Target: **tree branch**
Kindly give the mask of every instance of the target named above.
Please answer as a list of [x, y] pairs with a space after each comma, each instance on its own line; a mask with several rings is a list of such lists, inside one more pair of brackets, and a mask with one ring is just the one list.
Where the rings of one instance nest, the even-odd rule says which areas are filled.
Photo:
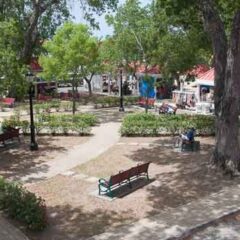
[[29, 18], [29, 22], [28, 27], [25, 32], [24, 39], [24, 46], [21, 55], [22, 59], [25, 64], [29, 64], [31, 60], [32, 56], [33, 46], [36, 42], [37, 41], [38, 31], [37, 27], [38, 25], [39, 19], [45, 11], [53, 5], [59, 4], [61, 0], [53, 0], [49, 1], [39, 0], [32, 0], [33, 7], [33, 11]]

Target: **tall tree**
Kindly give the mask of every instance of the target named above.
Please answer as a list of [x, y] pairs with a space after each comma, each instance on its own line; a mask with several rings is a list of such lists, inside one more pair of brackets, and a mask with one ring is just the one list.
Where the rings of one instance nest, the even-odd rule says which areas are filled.
[[[192, 17], [188, 12], [184, 12], [183, 16], [182, 21], [180, 24], [179, 18], [181, 17], [173, 15], [169, 16], [168, 12], [168, 8], [161, 8], [156, 4], [152, 4], [151, 9], [153, 12], [153, 26], [154, 30], [153, 37], [153, 42], [155, 43], [155, 47], [153, 50], [154, 61], [158, 63], [161, 67], [161, 72], [166, 80], [176, 80], [178, 84], [177, 84], [180, 89], [180, 76], [185, 74], [188, 70], [199, 64], [208, 64], [212, 54], [211, 45], [209, 39], [203, 30], [203, 28], [198, 20], [198, 16], [194, 15]], [[186, 20], [190, 22], [189, 18], [187, 17], [191, 17], [191, 27], [186, 28]]]
[[17, 54], [19, 46], [19, 31], [16, 22], [12, 20], [7, 22], [6, 21], [0, 22], [0, 33], [1, 31], [0, 40], [0, 94], [13, 96], [19, 99], [23, 98], [26, 89], [26, 85], [24, 83], [24, 70], [25, 70], [23, 66], [19, 64], [19, 58]]
[[[200, 32], [195, 29], [192, 29], [187, 31], [183, 31], [180, 29], [167, 29], [164, 33], [160, 33], [158, 39], [156, 36], [156, 47], [154, 51], [154, 56], [153, 61], [157, 63], [161, 66], [161, 72], [164, 78], [168, 81], [172, 79], [176, 80], [178, 88], [180, 90], [180, 76], [185, 75], [188, 70], [199, 64], [208, 64], [211, 57], [211, 51], [209, 47], [209, 42], [207, 38], [203, 38]], [[206, 45], [202, 47], [201, 45], [203, 40], [205, 40]]]
[[[24, 74], [21, 69], [26, 69], [25, 65], [29, 65], [33, 56], [39, 56], [42, 50], [42, 43], [53, 36], [57, 28], [65, 21], [70, 18], [70, 12], [67, 0], [0, 0], [0, 20], [1, 30], [5, 25], [11, 24], [10, 30], [14, 28], [14, 34], [9, 35], [5, 34], [1, 34], [1, 41], [5, 44], [0, 44], [1, 51], [0, 57], [1, 67], [0, 74], [2, 90], [9, 90], [9, 87], [16, 90], [20, 89], [24, 90]], [[94, 1], [86, 0], [78, 0], [77, 2], [85, 12], [86, 17], [93, 22], [93, 11], [100, 15], [100, 14], [108, 9], [111, 9], [115, 7], [118, 1], [116, 0], [98, 0]], [[19, 83], [21, 87], [16, 88], [15, 85]], [[14, 44], [6, 44], [8, 42], [14, 42]], [[11, 75], [14, 77], [6, 77]], [[11, 56], [11, 60], [6, 60], [10, 58]]]
[[153, 47], [150, 43], [151, 39], [150, 35], [151, 33], [152, 15], [149, 6], [141, 7], [140, 1], [136, 0], [127, 0], [125, 4], [122, 5], [118, 8], [115, 16], [108, 16], [107, 19], [109, 24], [113, 25], [114, 29], [114, 33], [113, 38], [115, 42], [116, 49], [118, 52], [119, 61], [125, 59], [129, 63], [138, 61], [143, 62], [150, 63], [150, 55], [151, 51], [149, 49]]
[[157, 3], [161, 7], [167, 9], [169, 14], [179, 16], [179, 23], [184, 23], [184, 27], [191, 27], [191, 21], [183, 17], [183, 12], [194, 12], [198, 19], [202, 21], [205, 30], [211, 38], [212, 45], [214, 56], [215, 82], [215, 92], [214, 97], [216, 121], [216, 144], [212, 159], [215, 164], [228, 171], [234, 172], [240, 170], [240, 147], [238, 138], [239, 136], [239, 107], [240, 93], [239, 95], [240, 83], [239, 79], [240, 71], [240, 2], [232, 0], [197, 0], [199, 1], [188, 0], [168, 1], [158, 0]]
[[73, 115], [75, 112], [75, 98], [79, 81], [79, 80], [83, 78], [87, 78], [89, 73], [89, 69], [93, 69], [93, 62], [97, 60], [98, 54], [98, 46], [97, 42], [95, 38], [91, 36], [87, 26], [80, 24], [75, 24], [68, 22], [58, 29], [53, 39], [45, 43], [44, 46], [47, 52], [47, 55], [42, 55], [40, 58], [40, 62], [44, 70], [43, 74], [46, 78], [64, 81], [70, 80], [72, 84], [73, 99]]

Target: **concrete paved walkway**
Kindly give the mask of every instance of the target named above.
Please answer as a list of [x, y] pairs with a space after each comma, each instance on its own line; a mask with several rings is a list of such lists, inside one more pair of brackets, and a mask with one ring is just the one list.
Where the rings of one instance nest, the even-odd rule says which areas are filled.
[[113, 231], [104, 233], [93, 237], [88, 240], [116, 240], [114, 239], [122, 240], [145, 240], [149, 239], [154, 240], [158, 240], [177, 239], [188, 231], [197, 227], [202, 226], [216, 219], [240, 209], [240, 185], [233, 187], [224, 189], [218, 193], [210, 195], [209, 197], [203, 198], [180, 207], [172, 209], [170, 211], [159, 214], [152, 217], [143, 219], [135, 223], [121, 227], [120, 227]]
[[0, 240], [28, 240], [28, 238], [19, 230], [12, 225], [7, 221], [0, 215]]
[[20, 178], [19, 180], [23, 182], [32, 182], [47, 179], [45, 178], [50, 178], [58, 174], [63, 173], [73, 168], [98, 156], [117, 143], [120, 137], [119, 131], [120, 123], [108, 122], [109, 123], [104, 123], [97, 127], [93, 127], [92, 132], [94, 136], [91, 137], [90, 140], [83, 144], [74, 147], [65, 153], [57, 156], [57, 158], [45, 163], [38, 165], [33, 169], [31, 169], [31, 173]]

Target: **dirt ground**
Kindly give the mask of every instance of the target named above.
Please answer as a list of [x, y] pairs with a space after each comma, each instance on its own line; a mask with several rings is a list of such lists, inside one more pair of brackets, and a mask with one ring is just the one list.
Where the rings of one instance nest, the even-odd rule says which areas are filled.
[[29, 151], [29, 144], [30, 136], [26, 136], [21, 138], [21, 144], [16, 140], [12, 143], [8, 143], [6, 147], [0, 147], [0, 176], [11, 179], [17, 179], [33, 169], [38, 165], [47, 161], [51, 161], [51, 159], [56, 158], [60, 154], [66, 151], [70, 148], [74, 146], [82, 144], [88, 141], [90, 137], [76, 136], [38, 136], [36, 140], [39, 146], [39, 151]]
[[[238, 178], [230, 180], [229, 176], [225, 176], [210, 167], [209, 161], [213, 147], [213, 138], [199, 138], [201, 145], [201, 152], [181, 152], [169, 145], [172, 143], [172, 138], [121, 138], [120, 142], [95, 159], [73, 169], [74, 175], [70, 176], [59, 175], [51, 179], [36, 184], [28, 185], [27, 188], [45, 199], [48, 207], [49, 226], [45, 231], [40, 234], [30, 234], [31, 238], [35, 240], [47, 240], [85, 239], [93, 235], [99, 234], [114, 227], [136, 221], [142, 218], [154, 215], [171, 208], [175, 208], [197, 199], [219, 191], [223, 188], [240, 182]], [[115, 200], [111, 201], [97, 197], [97, 179], [101, 177], [107, 177], [121, 170], [127, 169], [141, 162], [147, 162], [151, 161], [149, 172], [150, 177], [150, 181], [144, 180], [139, 180], [135, 182], [132, 190], [125, 186], [117, 190], [115, 194]], [[85, 178], [81, 178], [84, 174]]]

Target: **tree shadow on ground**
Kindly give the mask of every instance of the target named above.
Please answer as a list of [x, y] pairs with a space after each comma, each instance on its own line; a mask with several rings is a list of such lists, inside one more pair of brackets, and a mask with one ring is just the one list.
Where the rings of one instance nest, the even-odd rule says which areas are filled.
[[72, 207], [69, 205], [60, 205], [62, 206], [48, 207], [48, 216], [49, 225], [44, 231], [40, 233], [36, 233], [28, 232], [27, 233], [32, 240], [69, 240], [77, 240], [86, 239], [94, 235], [99, 234], [111, 229], [112, 226], [119, 226], [123, 222], [132, 221], [133, 217], [131, 218], [126, 218], [114, 211], [104, 211], [100, 209], [90, 212], [84, 212], [81, 206], [77, 207]]
[[19, 144], [17, 143], [13, 144], [5, 149], [1, 149], [0, 154], [0, 175], [6, 178], [14, 180], [18, 180], [25, 176], [29, 174], [36, 173], [40, 171], [43, 172], [47, 172], [48, 168], [46, 164], [43, 164], [47, 161], [43, 157], [49, 158], [48, 154], [53, 151], [64, 152], [68, 150], [68, 148], [60, 147], [53, 143], [53, 137], [49, 136], [50, 137], [39, 138], [38, 141], [39, 146], [40, 146], [38, 151], [29, 151], [29, 141], [25, 139]]
[[140, 189], [150, 184], [155, 180], [153, 179], [148, 180], [146, 177], [147, 176], [139, 176], [134, 179], [131, 180], [131, 188], [128, 182], [121, 183], [121, 184], [112, 189], [111, 194], [112, 192], [112, 196], [109, 192], [105, 193], [101, 193], [102, 197], [103, 195], [105, 199], [111, 199], [111, 198], [115, 199], [119, 198], [123, 198], [130, 194], [131, 194], [139, 189]]
[[150, 177], [154, 176], [159, 184], [153, 184], [147, 187], [148, 197], [149, 200], [152, 204], [153, 209], [147, 214], [152, 215], [161, 212], [165, 209], [178, 207], [197, 199], [205, 197], [213, 193], [218, 192], [225, 187], [240, 183], [240, 179], [237, 178], [231, 181], [229, 176], [223, 174], [210, 166], [209, 162], [213, 148], [212, 144], [201, 143], [201, 151], [197, 152], [183, 152], [174, 150], [173, 147], [155, 146], [160, 141], [155, 141], [150, 147], [138, 149], [130, 155], [128, 157], [134, 161], [139, 162], [153, 162], [150, 166]]

